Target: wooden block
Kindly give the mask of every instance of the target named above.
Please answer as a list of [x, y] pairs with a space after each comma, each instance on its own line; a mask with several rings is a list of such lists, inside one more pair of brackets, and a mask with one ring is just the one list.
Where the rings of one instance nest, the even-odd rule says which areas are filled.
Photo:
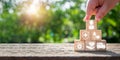
[[84, 30], [80, 30], [80, 40], [90, 40], [90, 31]]
[[97, 50], [100, 51], [106, 51], [106, 40], [100, 40], [102, 41], [97, 41], [96, 46]]
[[86, 22], [86, 30], [80, 30], [80, 40], [75, 40], [74, 43], [74, 47], [75, 51], [105, 51], [106, 49], [106, 41], [104, 40], [102, 40], [102, 34], [101, 30], [97, 30], [97, 21], [95, 20], [90, 20]]
[[84, 51], [85, 50], [84, 41], [76, 40], [74, 42], [74, 50], [77, 51]]
[[88, 20], [90, 21], [86, 21], [86, 30], [96, 30], [97, 28], [97, 21], [95, 20]]
[[94, 40], [89, 40], [85, 41], [85, 51], [96, 51], [96, 41]]
[[102, 38], [102, 34], [101, 30], [92, 30], [90, 34], [91, 38], [91, 40], [101, 40]]

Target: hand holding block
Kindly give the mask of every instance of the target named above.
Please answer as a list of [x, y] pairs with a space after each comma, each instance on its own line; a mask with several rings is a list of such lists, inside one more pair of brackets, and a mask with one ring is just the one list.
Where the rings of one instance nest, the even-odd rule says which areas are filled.
[[80, 40], [90, 40], [90, 31], [84, 30], [80, 30]]
[[106, 41], [104, 40], [100, 40], [102, 41], [97, 41], [96, 46], [97, 50], [100, 51], [105, 51], [106, 49]]
[[95, 51], [96, 49], [96, 41], [94, 40], [88, 40], [86, 41], [85, 42], [85, 51]]
[[84, 45], [84, 41], [76, 40], [74, 42], [74, 50], [77, 51], [84, 51], [84, 47], [85, 49]]
[[91, 34], [91, 40], [101, 40], [102, 38], [102, 34], [101, 30], [92, 30], [90, 34]]
[[88, 20], [90, 21], [86, 21], [86, 30], [96, 30], [97, 28], [97, 21], [95, 20]]

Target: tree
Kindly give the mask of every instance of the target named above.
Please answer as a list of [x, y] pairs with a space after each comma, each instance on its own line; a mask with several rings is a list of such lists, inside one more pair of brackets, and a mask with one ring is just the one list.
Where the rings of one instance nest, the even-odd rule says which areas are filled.
[[[79, 38], [79, 30], [84, 29], [85, 29], [85, 22], [83, 22], [83, 19], [85, 15], [84, 7], [85, 1], [81, 0], [55, 0], [57, 1], [51, 0], [0, 0], [1, 4], [0, 11], [0, 42], [3, 43], [47, 43], [68, 42], [72, 42], [75, 40], [73, 39]], [[119, 22], [120, 24], [119, 18], [118, 20], [120, 14], [119, 10], [120, 8], [119, 3], [115, 8], [108, 13], [99, 23], [98, 26], [103, 32], [103, 38], [107, 40], [107, 42], [120, 42], [120, 29]]]

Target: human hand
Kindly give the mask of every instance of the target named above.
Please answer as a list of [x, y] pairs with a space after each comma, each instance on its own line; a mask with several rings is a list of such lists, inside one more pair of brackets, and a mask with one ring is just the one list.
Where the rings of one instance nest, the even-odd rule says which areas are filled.
[[99, 21], [101, 19], [115, 6], [118, 1], [119, 3], [119, 0], [88, 0], [87, 3], [88, 1], [87, 5], [86, 16], [84, 17], [84, 21], [90, 20], [91, 16], [94, 15], [95, 15], [95, 20]]

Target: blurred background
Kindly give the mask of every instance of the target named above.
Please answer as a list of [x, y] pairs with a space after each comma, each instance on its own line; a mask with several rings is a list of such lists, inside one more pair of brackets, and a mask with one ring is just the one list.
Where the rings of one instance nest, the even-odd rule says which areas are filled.
[[[74, 39], [79, 39], [79, 32], [81, 29], [85, 29], [85, 22], [83, 22], [83, 19], [85, 15], [85, 8], [86, 0], [0, 0], [0, 43], [73, 43], [74, 41]], [[117, 6], [106, 15], [98, 24], [98, 29], [102, 30], [102, 38], [106, 40], [107, 40], [108, 43], [120, 43], [120, 6], [118, 3]]]

